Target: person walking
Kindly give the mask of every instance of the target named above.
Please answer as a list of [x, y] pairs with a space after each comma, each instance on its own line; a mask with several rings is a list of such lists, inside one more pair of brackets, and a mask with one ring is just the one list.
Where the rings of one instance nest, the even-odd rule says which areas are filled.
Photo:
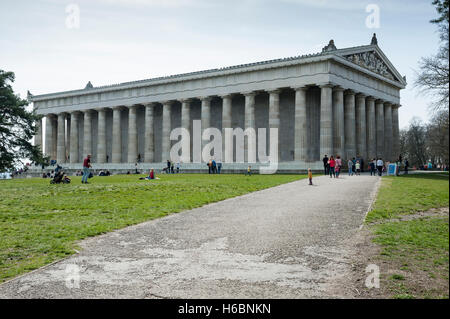
[[378, 175], [381, 176], [382, 176], [383, 166], [384, 164], [381, 157], [380, 158], [379, 157], [377, 161], [377, 165]]
[[409, 162], [406, 158], [405, 160], [405, 170], [404, 174], [408, 174]]
[[349, 159], [347, 164], [348, 166], [348, 174], [349, 176], [353, 176], [353, 163], [352, 159]]
[[208, 173], [211, 174], [212, 174], [212, 160], [209, 160], [207, 164], [208, 168]]
[[333, 156], [330, 156], [330, 158], [328, 162], [329, 168], [329, 173], [331, 179], [333, 177], [336, 178], [335, 172], [335, 168], [336, 162]]
[[376, 160], [374, 159], [372, 159], [369, 164], [370, 175], [372, 176], [376, 176], [376, 172], [375, 174], [376, 168]]
[[336, 178], [339, 178], [340, 173], [342, 165], [342, 161], [340, 156], [338, 155], [336, 159], [336, 163], [335, 168]]
[[170, 160], [167, 160], [167, 164], [166, 173], [170, 173], [171, 164]]
[[328, 163], [329, 159], [327, 155], [325, 154], [324, 158], [322, 159], [324, 167], [324, 175], [328, 175], [328, 167], [329, 169]]
[[252, 175], [251, 172], [251, 166], [248, 166], [247, 171], [245, 175], [251, 176]]
[[87, 184], [88, 184], [88, 180], [90, 173], [89, 167], [90, 169], [91, 167], [90, 160], [91, 156], [89, 153], [85, 159], [84, 158], [83, 165], [83, 170], [82, 183]]
[[220, 174], [221, 174], [222, 164], [220, 160], [217, 164], [217, 173]]
[[217, 172], [217, 165], [215, 160], [213, 158], [212, 163], [213, 174], [216, 174]]
[[312, 172], [311, 168], [308, 168], [308, 173], [309, 185], [313, 185], [312, 180]]

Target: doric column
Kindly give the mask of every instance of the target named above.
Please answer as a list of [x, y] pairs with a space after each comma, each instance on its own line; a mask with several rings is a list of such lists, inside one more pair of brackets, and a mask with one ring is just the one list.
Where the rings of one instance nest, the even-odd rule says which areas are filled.
[[77, 163], [79, 158], [79, 135], [78, 128], [79, 122], [78, 118], [79, 114], [78, 112], [72, 112], [70, 118], [71, 123], [70, 124], [70, 163]]
[[392, 155], [392, 132], [393, 134], [392, 125], [392, 104], [390, 103], [385, 103], [384, 110], [384, 124], [385, 138], [384, 142], [385, 146], [385, 157], [387, 161], [391, 161], [393, 160]]
[[52, 116], [52, 159], [57, 159], [57, 136], [58, 132], [57, 131], [57, 117], [56, 114], [53, 118]]
[[129, 163], [133, 163], [137, 162], [138, 147], [137, 140], [137, 134], [138, 136], [137, 127], [137, 107], [138, 106], [134, 105], [129, 107], [129, 116], [128, 121], [129, 119], [128, 128], [128, 153], [127, 162]]
[[366, 107], [367, 137], [367, 143], [368, 161], [376, 157], [376, 126], [375, 103], [375, 99], [372, 97], [368, 97], [366, 100]]
[[[224, 161], [226, 160], [225, 155], [225, 148], [226, 144], [225, 135], [225, 129], [228, 128], [232, 128], [232, 94], [227, 94], [229, 95], [225, 95], [221, 96], [222, 100], [222, 154], [222, 160]], [[231, 149], [231, 154], [233, 154], [233, 152]]]
[[321, 95], [320, 118], [320, 157], [323, 157], [325, 154], [329, 156], [333, 154], [333, 128], [332, 105], [332, 85], [330, 84], [320, 85], [321, 91]]
[[393, 105], [392, 108], [392, 153], [393, 159], [397, 159], [400, 154], [400, 145], [399, 126], [399, 115], [398, 111], [399, 109], [399, 105]]
[[83, 157], [84, 159], [87, 155], [92, 154], [92, 115], [91, 110], [85, 110], [84, 113], [84, 128], [83, 149]]
[[306, 101], [306, 97], [307, 87], [300, 87], [295, 89], [295, 110], [294, 147], [294, 161], [306, 161], [307, 159], [308, 146], [307, 139], [307, 122]]
[[333, 152], [336, 157], [338, 155], [344, 158], [345, 154], [345, 128], [344, 105], [344, 89], [340, 87], [334, 87], [333, 90], [333, 133], [334, 139], [333, 146], [334, 152]]
[[385, 155], [384, 148], [384, 104], [382, 100], [376, 100], [375, 108], [376, 114], [376, 145], [377, 158], [380, 157], [384, 159]]
[[106, 163], [106, 110], [103, 108], [97, 110], [98, 112], [98, 128], [97, 149], [97, 162], [100, 163]]
[[345, 133], [345, 156], [347, 160], [352, 158], [356, 156], [356, 128], [355, 123], [356, 119], [355, 102], [355, 93], [351, 90], [346, 90], [344, 97], [344, 111]]
[[367, 158], [366, 134], [366, 109], [365, 100], [366, 96], [362, 94], [356, 94], [356, 131], [357, 151], [357, 155], [361, 156], [366, 162]]
[[57, 138], [57, 162], [60, 163], [65, 163], [66, 156], [65, 141], [65, 113], [59, 113], [57, 119], [58, 117]]
[[170, 160], [170, 153], [171, 143], [170, 139], [171, 127], [171, 114], [172, 102], [170, 101], [166, 101], [161, 104], [163, 104], [163, 108], [162, 131], [162, 159], [161, 157], [162, 162], [166, 162], [164, 161]]
[[[211, 124], [211, 97], [202, 97], [200, 98], [201, 102], [201, 118], [202, 136], [205, 129], [210, 128]], [[209, 142], [207, 141], [203, 141], [203, 138], [202, 140], [202, 149]]]
[[[245, 124], [245, 129], [251, 128], [251, 129], [255, 130], [255, 142], [256, 140], [255, 119], [255, 97], [256, 93], [254, 92], [246, 92], [242, 94], [245, 96], [245, 116], [244, 120]], [[248, 140], [249, 138], [247, 137], [244, 142], [244, 151], [245, 161], [246, 159], [248, 163], [251, 160], [248, 157], [248, 149], [249, 145]]]
[[54, 122], [54, 118], [53, 114], [47, 114], [46, 116], [45, 137], [45, 154], [51, 158], [49, 159], [55, 159], [53, 156], [54, 152], [53, 151], [53, 144], [54, 146], [53, 140], [57, 137], [53, 135], [54, 131], [53, 127], [55, 123]]
[[269, 91], [269, 129], [273, 128], [278, 129], [278, 162], [281, 162], [281, 149], [279, 141], [280, 141], [280, 130], [279, 132], [280, 124], [280, 101], [279, 95], [281, 91], [281, 90], [277, 89], [275, 90]]
[[35, 124], [35, 128], [34, 145], [36, 146], [40, 149], [39, 150], [43, 151], [42, 148], [42, 120], [41, 118], [37, 120]]
[[112, 139], [112, 163], [121, 163], [122, 159], [122, 147], [121, 124], [121, 113], [122, 107], [118, 106], [113, 108], [113, 116]]
[[149, 103], [145, 105], [145, 151], [144, 156], [145, 162], [154, 162], [154, 109], [155, 103]]

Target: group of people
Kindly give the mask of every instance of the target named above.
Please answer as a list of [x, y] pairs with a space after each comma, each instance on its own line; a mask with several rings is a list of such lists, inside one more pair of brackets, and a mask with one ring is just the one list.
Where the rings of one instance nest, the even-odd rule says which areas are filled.
[[222, 163], [220, 162], [217, 163], [214, 159], [210, 159], [207, 164], [208, 168], [208, 173], [211, 174], [220, 174], [221, 172], [222, 167]]
[[330, 178], [339, 178], [342, 166], [342, 160], [341, 158], [338, 154], [335, 159], [333, 155], [331, 155], [328, 159], [328, 157], [326, 154], [322, 160], [324, 165], [324, 174], [330, 176]]
[[172, 174], [181, 172], [180, 171], [180, 164], [178, 161], [176, 164], [176, 171], [175, 169], [174, 162], [169, 160], [167, 160], [167, 165], [162, 171], [168, 174], [170, 173]]

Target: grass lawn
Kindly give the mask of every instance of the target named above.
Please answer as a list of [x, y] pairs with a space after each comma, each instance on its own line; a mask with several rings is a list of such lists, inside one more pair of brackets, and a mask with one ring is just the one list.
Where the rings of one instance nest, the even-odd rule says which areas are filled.
[[374, 242], [381, 246], [381, 255], [379, 259], [382, 274], [381, 283], [387, 290], [390, 296], [396, 298], [449, 298], [449, 226], [448, 214], [434, 216], [430, 214], [411, 215], [421, 211], [426, 211], [432, 208], [449, 207], [449, 180], [448, 175], [442, 174], [425, 174], [394, 177], [384, 177], [378, 196], [372, 211], [368, 214], [366, 222], [374, 235]]
[[77, 241], [90, 236], [94, 236], [127, 226], [207, 204], [307, 177], [302, 175], [255, 175], [248, 177], [241, 175], [226, 175], [176, 174], [174, 175], [159, 175], [160, 180], [148, 181], [137, 180], [144, 175], [122, 175], [93, 178], [88, 185], [81, 184], [81, 177], [73, 177], [70, 185], [49, 185], [49, 179], [34, 178], [30, 179], [4, 180], [0, 181], [0, 282], [37, 268], [73, 253]]

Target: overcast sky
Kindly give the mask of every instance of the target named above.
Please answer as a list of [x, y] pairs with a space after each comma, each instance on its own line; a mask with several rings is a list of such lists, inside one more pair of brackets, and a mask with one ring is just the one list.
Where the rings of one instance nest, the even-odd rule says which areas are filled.
[[[414, 115], [428, 120], [427, 105], [431, 102], [429, 97], [419, 96], [413, 86], [414, 72], [420, 57], [437, 53], [438, 35], [435, 26], [428, 22], [436, 16], [431, 0], [391, 0], [375, 1], [347, 0], [343, 1], [311, 0], [93, 0], [69, 1], [47, 0], [1, 0], [0, 5], [0, 69], [16, 72], [14, 88], [23, 98], [29, 89], [34, 95], [83, 88], [89, 80], [95, 86], [106, 85], [167, 75], [318, 52], [333, 38], [338, 48], [369, 44], [373, 33], [377, 33], [379, 46], [401, 74], [406, 75], [409, 85], [401, 93], [400, 127], [404, 127]], [[365, 12], [368, 4], [376, 4], [380, 10], [380, 28], [368, 28], [365, 19], [373, 12]], [[70, 4], [75, 4], [80, 11], [79, 28], [74, 22]]]

